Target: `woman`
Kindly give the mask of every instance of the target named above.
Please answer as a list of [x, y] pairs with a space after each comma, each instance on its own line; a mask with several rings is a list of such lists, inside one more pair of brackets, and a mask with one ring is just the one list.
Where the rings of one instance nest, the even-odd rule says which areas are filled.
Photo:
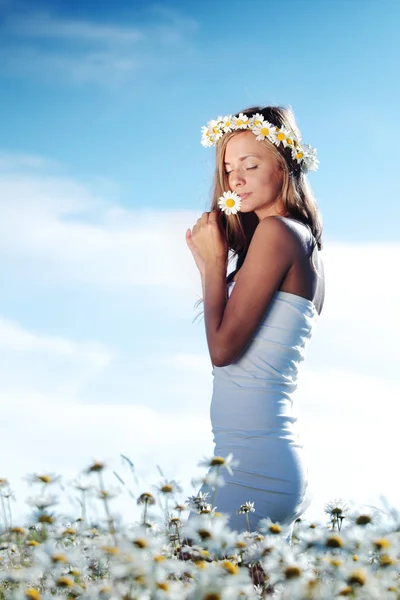
[[[307, 507], [307, 471], [296, 429], [296, 418], [292, 410], [293, 395], [297, 387], [298, 368], [324, 302], [325, 289], [323, 267], [318, 251], [322, 249], [322, 227], [318, 209], [305, 175], [318, 167], [315, 150], [303, 144], [292, 111], [278, 107], [255, 107], [233, 116], [211, 121], [203, 130], [203, 146], [216, 145], [216, 165], [214, 195], [210, 212], [205, 212], [192, 229], [186, 232], [186, 241], [200, 272], [203, 291], [205, 329], [214, 377], [211, 414], [216, 456], [225, 457], [231, 453], [239, 462], [231, 477], [223, 468], [226, 485], [217, 490], [216, 503], [219, 512], [229, 513], [231, 529], [243, 530], [246, 521], [237, 511], [247, 502], [254, 502], [255, 511], [249, 514], [251, 530], [257, 529], [260, 518], [268, 518], [285, 526], [290, 534], [294, 522]], [[237, 256], [236, 269], [227, 277], [228, 255], [231, 250]], [[202, 492], [210, 491], [203, 485]]]

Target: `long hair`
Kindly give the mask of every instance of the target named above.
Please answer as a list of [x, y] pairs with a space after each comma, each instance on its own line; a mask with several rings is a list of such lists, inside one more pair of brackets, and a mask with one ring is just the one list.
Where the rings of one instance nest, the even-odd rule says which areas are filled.
[[[291, 217], [305, 224], [312, 234], [314, 239], [310, 253], [311, 257], [316, 245], [320, 251], [323, 247], [322, 236], [322, 219], [315, 199], [307, 178], [297, 161], [293, 159], [290, 148], [284, 148], [282, 144], [276, 146], [268, 140], [262, 140], [259, 144], [265, 144], [268, 149], [277, 159], [283, 174], [283, 183], [281, 193], [284, 208]], [[242, 266], [253, 235], [258, 223], [258, 217], [254, 212], [246, 213], [238, 213], [227, 218], [225, 214], [222, 215], [222, 224], [225, 230], [229, 248], [231, 252], [231, 259], [237, 256], [236, 271]], [[229, 190], [228, 178], [225, 171], [224, 162], [225, 152], [228, 141], [243, 130], [237, 130], [224, 134], [217, 144], [216, 149], [216, 163], [211, 206], [211, 210], [218, 210], [218, 200], [223, 193]], [[301, 137], [300, 132], [291, 109], [271, 106], [263, 107], [256, 106], [240, 111], [249, 118], [257, 113], [263, 115], [266, 120], [278, 128], [284, 127]]]

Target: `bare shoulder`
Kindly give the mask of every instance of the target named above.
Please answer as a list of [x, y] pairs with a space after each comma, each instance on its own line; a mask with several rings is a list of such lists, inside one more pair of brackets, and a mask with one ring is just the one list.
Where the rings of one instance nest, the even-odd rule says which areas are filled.
[[258, 247], [263, 246], [271, 248], [271, 246], [275, 247], [278, 250], [285, 249], [285, 254], [297, 252], [299, 248], [299, 234], [295, 226], [290, 223], [288, 223], [289, 219], [283, 219], [274, 217], [266, 217], [260, 221], [255, 231], [251, 244], [257, 245]]
[[298, 252], [304, 251], [308, 255], [310, 248], [310, 242], [312, 242], [313, 237], [310, 233], [309, 227], [302, 222], [290, 217], [284, 217], [278, 216], [271, 218], [271, 220], [280, 223], [283, 230], [284, 228], [288, 237], [296, 248]]

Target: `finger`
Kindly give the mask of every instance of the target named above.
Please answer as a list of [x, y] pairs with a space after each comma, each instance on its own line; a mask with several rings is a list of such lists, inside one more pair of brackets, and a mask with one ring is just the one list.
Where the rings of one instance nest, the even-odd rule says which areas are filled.
[[202, 223], [204, 224], [208, 223], [209, 218], [209, 214], [208, 212], [204, 212], [202, 215], [201, 220]]
[[192, 239], [192, 234], [190, 229], [188, 229], [185, 236], [187, 245], [190, 250], [192, 251], [195, 247], [194, 243]]
[[209, 218], [208, 222], [211, 223], [217, 223], [218, 219], [218, 214], [216, 210], [214, 210], [209, 214]]

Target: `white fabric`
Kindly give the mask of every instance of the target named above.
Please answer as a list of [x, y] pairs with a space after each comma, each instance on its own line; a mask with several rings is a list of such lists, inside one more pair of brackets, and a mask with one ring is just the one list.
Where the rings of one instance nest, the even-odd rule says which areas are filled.
[[[305, 356], [305, 349], [311, 337], [318, 315], [314, 303], [304, 298], [287, 292], [277, 291], [268, 310], [251, 343], [241, 358], [231, 365], [213, 368], [213, 393], [210, 412], [215, 445], [214, 455], [225, 457], [231, 453], [241, 463], [235, 468], [232, 476], [223, 468], [220, 472], [227, 484], [217, 491], [215, 502], [218, 511], [230, 514], [230, 528], [242, 531], [246, 526], [245, 515], [237, 515], [238, 508], [247, 501], [254, 502], [255, 512], [249, 514], [251, 529], [255, 530], [261, 518], [268, 517], [285, 525], [290, 533], [294, 522], [307, 507], [310, 501], [307, 494], [308, 480], [302, 447], [296, 431], [296, 417], [293, 411], [293, 395], [297, 387], [299, 366]], [[228, 295], [232, 291], [235, 281], [228, 284]], [[202, 492], [210, 491], [203, 485]]]

